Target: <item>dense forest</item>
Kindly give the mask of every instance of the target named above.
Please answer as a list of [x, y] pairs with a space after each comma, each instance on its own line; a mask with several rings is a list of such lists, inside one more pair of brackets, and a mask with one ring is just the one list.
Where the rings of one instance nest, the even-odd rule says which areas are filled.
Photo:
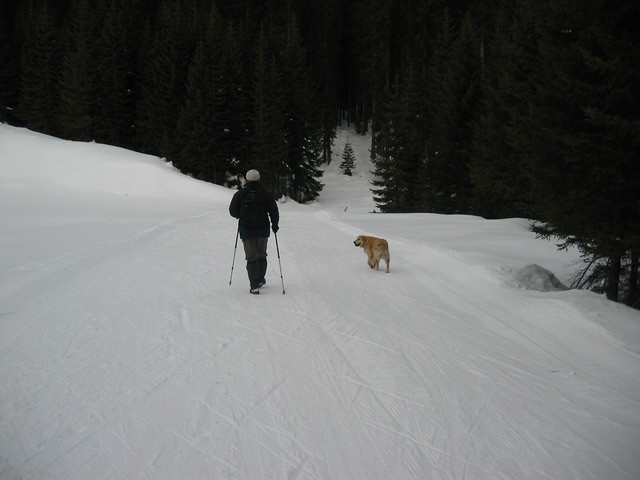
[[583, 252], [587, 265], [575, 285], [605, 292], [607, 297], [639, 308], [640, 197], [640, 3], [636, 1], [572, 0], [227, 0], [218, 3], [202, 0], [1, 0], [0, 11], [0, 121], [73, 140], [99, 141], [165, 157], [186, 173], [217, 184], [235, 185], [246, 168], [259, 168], [273, 192], [304, 202], [315, 199], [322, 189], [320, 165], [328, 161], [337, 126], [347, 124], [371, 136], [376, 179], [371, 189], [382, 212], [468, 213], [491, 218], [517, 216], [535, 219], [534, 229], [540, 236], [558, 240], [561, 247], [576, 246]]

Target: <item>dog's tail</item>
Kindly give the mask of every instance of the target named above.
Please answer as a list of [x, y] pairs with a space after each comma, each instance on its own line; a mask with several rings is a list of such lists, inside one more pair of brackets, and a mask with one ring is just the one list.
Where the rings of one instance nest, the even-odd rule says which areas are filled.
[[388, 244], [387, 242], [383, 240], [374, 246], [374, 249], [379, 250], [388, 250]]

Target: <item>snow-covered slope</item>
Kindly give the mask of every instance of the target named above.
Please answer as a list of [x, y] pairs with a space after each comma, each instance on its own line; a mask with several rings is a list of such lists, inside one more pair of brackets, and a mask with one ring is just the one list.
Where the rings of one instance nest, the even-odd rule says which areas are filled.
[[[349, 134], [359, 159], [354, 177], [341, 176], [338, 166], [345, 131], [335, 144], [336, 160], [326, 169], [324, 194], [311, 205], [281, 203], [281, 229], [278, 236], [285, 295], [274, 240], [270, 239], [268, 284], [259, 296], [249, 295], [241, 245], [229, 286], [237, 225], [226, 210], [233, 191], [189, 179], [159, 159], [103, 145], [63, 141], [0, 124], [0, 478], [5, 479], [493, 479], [631, 479], [640, 478], [640, 314], [587, 292], [528, 290], [540, 282], [518, 274], [528, 265], [539, 265], [569, 284], [578, 254], [557, 251], [552, 243], [536, 240], [521, 219], [492, 221], [466, 216], [372, 214], [366, 139]], [[369, 270], [365, 254], [351, 242], [360, 233], [386, 237], [391, 245], [391, 274]]]

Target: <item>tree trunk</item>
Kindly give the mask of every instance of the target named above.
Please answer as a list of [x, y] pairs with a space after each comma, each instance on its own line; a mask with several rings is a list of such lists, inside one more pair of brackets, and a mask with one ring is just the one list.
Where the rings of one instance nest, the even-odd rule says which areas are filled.
[[377, 126], [376, 114], [377, 116], [376, 105], [376, 101], [375, 96], [372, 100], [372, 112], [371, 119], [372, 117], [371, 126], [371, 139], [370, 158], [375, 160], [377, 153], [377, 144], [376, 140]]
[[323, 162], [329, 165], [332, 159], [332, 149], [331, 151], [332, 143], [332, 137], [328, 132], [323, 132], [323, 151], [322, 156]]
[[625, 303], [630, 306], [634, 308], [640, 308], [640, 285], [638, 281], [639, 260], [637, 254], [632, 255], [629, 279], [629, 286]]
[[616, 254], [609, 257], [609, 261], [605, 291], [607, 298], [613, 301], [618, 301], [619, 297], [619, 284], [621, 269], [621, 255]]

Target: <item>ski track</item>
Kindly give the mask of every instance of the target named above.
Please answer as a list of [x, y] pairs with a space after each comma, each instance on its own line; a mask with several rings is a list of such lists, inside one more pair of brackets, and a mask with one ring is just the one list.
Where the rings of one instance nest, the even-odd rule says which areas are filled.
[[[283, 296], [274, 241], [270, 239], [268, 283], [259, 297], [249, 296], [242, 247], [238, 246], [232, 286], [228, 285], [235, 225], [223, 209], [160, 221], [139, 221], [132, 236], [73, 252], [44, 264], [43, 285], [66, 272], [54, 295], [23, 299], [17, 286], [12, 311], [26, 324], [18, 337], [3, 340], [1, 352], [0, 478], [7, 479], [195, 479], [205, 470], [213, 478], [236, 479], [562, 479], [632, 479], [639, 470], [625, 461], [633, 454], [628, 438], [640, 439], [640, 396], [626, 393], [619, 386], [629, 378], [605, 379], [592, 376], [581, 355], [554, 353], [535, 339], [546, 333], [531, 326], [530, 320], [546, 309], [567, 308], [560, 299], [542, 302], [530, 297], [531, 311], [516, 311], [516, 305], [493, 305], [490, 294], [493, 284], [480, 288], [476, 279], [453, 279], [446, 269], [456, 259], [432, 248], [389, 236], [392, 255], [391, 274], [369, 270], [363, 252], [351, 245], [357, 231], [326, 211], [283, 209], [279, 241], [286, 292]], [[535, 411], [541, 397], [556, 398], [556, 411]], [[358, 297], [359, 311], [344, 311], [341, 298]], [[605, 417], [597, 417], [599, 402], [620, 406]], [[604, 448], [589, 438], [595, 430], [615, 446]], [[564, 434], [552, 438], [546, 431], [551, 423]], [[482, 270], [469, 266], [470, 276], [483, 276]], [[420, 318], [416, 318], [415, 301], [423, 303]]]

